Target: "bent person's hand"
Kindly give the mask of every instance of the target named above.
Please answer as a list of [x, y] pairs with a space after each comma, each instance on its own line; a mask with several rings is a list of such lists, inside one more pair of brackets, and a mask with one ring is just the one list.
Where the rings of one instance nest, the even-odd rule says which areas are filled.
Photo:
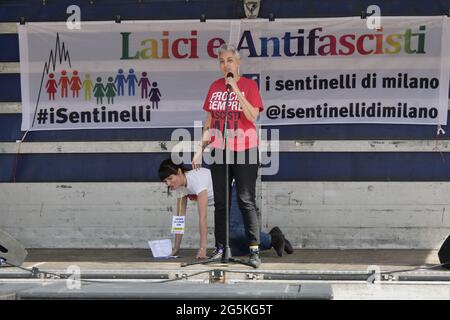
[[196, 259], [206, 259], [209, 257], [206, 254], [206, 248], [199, 248], [196, 256]]

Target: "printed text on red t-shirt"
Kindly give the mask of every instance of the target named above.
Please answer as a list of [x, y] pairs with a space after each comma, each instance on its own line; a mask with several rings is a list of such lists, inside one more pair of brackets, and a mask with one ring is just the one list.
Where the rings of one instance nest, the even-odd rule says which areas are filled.
[[[209, 104], [211, 112], [212, 118], [219, 121], [212, 126], [213, 128], [220, 129], [221, 127], [221, 121], [219, 120], [224, 120], [226, 117], [226, 112], [227, 92], [217, 91], [212, 93]], [[233, 125], [226, 126], [230, 129], [237, 129], [238, 127], [237, 121], [241, 118], [241, 113], [242, 109], [238, 96], [233, 92], [229, 93], [228, 106], [228, 121], [234, 122]], [[244, 91], [242, 94], [245, 95]]]
[[[217, 91], [211, 95], [210, 102], [210, 109], [211, 111], [216, 110], [220, 110], [224, 111], [225, 109], [226, 102], [227, 98], [227, 92]], [[228, 110], [231, 111], [242, 111], [238, 97], [235, 92], [231, 92], [229, 95], [228, 104]], [[245, 96], [245, 92], [242, 92], [242, 95]]]

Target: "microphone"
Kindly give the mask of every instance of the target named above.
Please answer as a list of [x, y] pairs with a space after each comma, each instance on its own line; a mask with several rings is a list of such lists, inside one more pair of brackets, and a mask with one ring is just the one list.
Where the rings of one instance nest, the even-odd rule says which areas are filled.
[[[226, 85], [226, 89], [228, 93], [231, 92], [232, 87], [230, 86], [232, 85], [228, 84]], [[229, 78], [234, 78], [234, 76], [232, 72], [228, 72], [226, 77]]]

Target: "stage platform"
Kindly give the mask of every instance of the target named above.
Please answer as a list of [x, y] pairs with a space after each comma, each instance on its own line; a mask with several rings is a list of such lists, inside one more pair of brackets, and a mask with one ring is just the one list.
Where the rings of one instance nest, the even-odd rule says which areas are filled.
[[[207, 298], [248, 299], [450, 299], [450, 270], [435, 266], [439, 263], [436, 251], [431, 250], [310, 250], [298, 249], [291, 255], [276, 256], [273, 250], [261, 252], [262, 265], [258, 269], [236, 264], [215, 264], [181, 267], [181, 263], [194, 261], [196, 250], [182, 250], [179, 259], [153, 259], [149, 249], [28, 249], [29, 254], [22, 267], [29, 269], [36, 268], [34, 274], [18, 268], [8, 267], [0, 267], [0, 298], [7, 299], [86, 298], [134, 298], [203, 299]], [[50, 274], [46, 275], [40, 272], [68, 275], [74, 267], [80, 269], [82, 282], [79, 290], [65, 290], [67, 281], [58, 279]], [[106, 289], [106, 287], [114, 286], [114, 290]]]

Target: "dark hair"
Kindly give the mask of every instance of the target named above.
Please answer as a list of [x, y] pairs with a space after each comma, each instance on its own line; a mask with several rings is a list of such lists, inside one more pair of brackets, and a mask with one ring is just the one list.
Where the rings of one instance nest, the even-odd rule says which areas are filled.
[[170, 175], [175, 174], [175, 176], [178, 172], [178, 169], [182, 169], [180, 170], [184, 173], [188, 170], [182, 165], [184, 164], [175, 164], [170, 157], [167, 159], [161, 162], [158, 173], [159, 175], [160, 180], [163, 181], [169, 177]]

